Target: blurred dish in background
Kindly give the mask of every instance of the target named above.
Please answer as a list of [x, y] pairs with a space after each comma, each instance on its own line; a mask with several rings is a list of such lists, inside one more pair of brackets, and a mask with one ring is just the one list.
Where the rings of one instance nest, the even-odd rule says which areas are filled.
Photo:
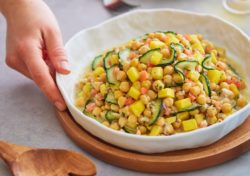
[[250, 0], [223, 0], [223, 5], [226, 10], [232, 13], [237, 14], [242, 14], [240, 15], [246, 14], [250, 14]]

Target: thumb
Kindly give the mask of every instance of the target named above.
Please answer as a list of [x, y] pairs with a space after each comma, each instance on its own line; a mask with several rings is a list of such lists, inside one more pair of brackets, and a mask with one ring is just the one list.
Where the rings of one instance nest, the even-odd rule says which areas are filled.
[[62, 74], [66, 74], [70, 73], [69, 65], [68, 62], [64, 48], [62, 40], [61, 33], [59, 29], [53, 29], [46, 32], [45, 31], [44, 37], [46, 48], [48, 53], [48, 57], [52, 63], [56, 71]]

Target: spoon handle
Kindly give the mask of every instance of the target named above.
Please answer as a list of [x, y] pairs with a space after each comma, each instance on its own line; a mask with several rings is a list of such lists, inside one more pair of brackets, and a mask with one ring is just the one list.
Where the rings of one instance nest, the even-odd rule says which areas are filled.
[[0, 139], [0, 157], [9, 165], [11, 165], [12, 162], [15, 161], [15, 160], [18, 156], [19, 155], [24, 152], [29, 150], [29, 148], [27, 147], [20, 146], [8, 143], [4, 141], [1, 141]]

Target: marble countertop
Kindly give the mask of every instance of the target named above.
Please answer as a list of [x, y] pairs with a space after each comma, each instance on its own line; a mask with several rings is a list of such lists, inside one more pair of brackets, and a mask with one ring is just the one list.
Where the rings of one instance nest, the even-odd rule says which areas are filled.
[[[153, 174], [140, 173], [122, 169], [108, 164], [93, 157], [75, 145], [65, 134], [56, 118], [53, 107], [33, 82], [7, 67], [4, 61], [5, 53], [5, 47], [6, 25], [3, 17], [0, 15], [0, 98], [0, 139], [9, 141], [15, 143], [36, 147], [53, 148], [63, 148], [78, 151], [84, 153], [94, 161], [97, 167], [98, 175], [103, 176], [115, 175], [116, 176], [144, 176]], [[67, 41], [72, 35], [80, 30], [97, 24], [112, 17], [127, 11], [129, 8], [123, 8], [116, 11], [110, 12], [104, 8], [100, 0], [45, 0], [55, 14], [58, 20], [62, 30], [64, 41]], [[214, 14], [219, 16], [233, 23], [239, 27], [250, 36], [250, 15], [242, 16], [233, 15], [227, 12], [223, 9], [221, 1], [217, 0], [211, 0], [207, 1], [203, 0], [125, 0], [141, 6], [136, 8], [174, 8]], [[198, 171], [178, 174], [168, 174], [178, 176], [225, 176], [246, 176], [250, 175], [250, 151], [235, 159], [215, 167]], [[0, 175], [10, 176], [8, 169], [4, 163], [0, 160]]]

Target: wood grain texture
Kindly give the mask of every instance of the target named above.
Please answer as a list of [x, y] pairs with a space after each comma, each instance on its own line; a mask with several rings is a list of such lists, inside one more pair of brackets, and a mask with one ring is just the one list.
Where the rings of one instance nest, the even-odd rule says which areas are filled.
[[126, 150], [116, 147], [101, 140], [88, 133], [75, 122], [68, 111], [66, 112], [57, 112], [58, 118], [65, 131], [68, 135], [76, 144], [96, 157], [108, 163], [121, 167], [136, 171], [152, 173], [173, 173], [197, 170], [217, 165], [237, 157], [243, 153], [250, 150], [250, 117], [239, 127], [219, 141], [211, 145], [204, 147], [163, 153], [155, 154], [144, 154]]
[[4, 160], [8, 165], [14, 176], [67, 176], [70, 174], [73, 176], [92, 176], [96, 174], [96, 170], [95, 166], [89, 159], [78, 153], [72, 151], [56, 149], [33, 149], [31, 148], [8, 143], [0, 140], [0, 157], [4, 159]]

